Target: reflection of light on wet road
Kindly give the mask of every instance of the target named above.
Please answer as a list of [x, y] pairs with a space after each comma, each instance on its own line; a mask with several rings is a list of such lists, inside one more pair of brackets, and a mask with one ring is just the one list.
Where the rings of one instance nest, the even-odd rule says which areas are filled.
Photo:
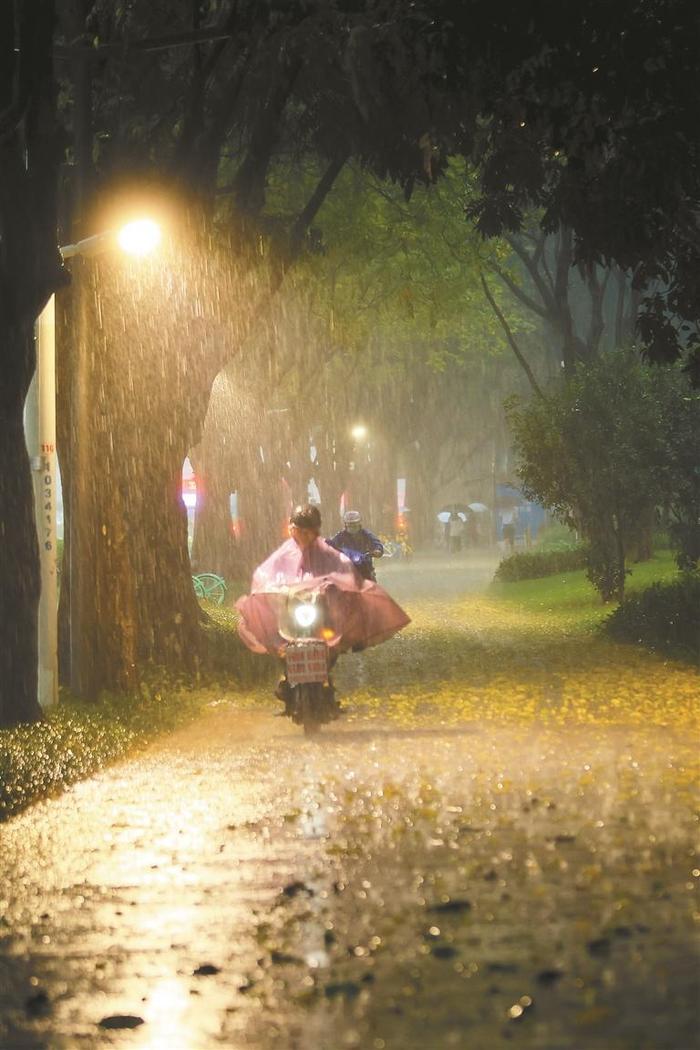
[[[169, 938], [172, 942], [177, 943], [181, 941], [184, 934], [196, 925], [197, 911], [193, 904], [188, 905], [172, 905], [158, 906], [145, 912], [139, 910], [132, 930], [136, 934], [157, 934], [163, 938]], [[173, 888], [172, 895], [176, 896], [179, 892]]]
[[[0, 1047], [143, 1050], [335, 1050], [347, 1046], [502, 1048], [511, 1032], [521, 1050], [607, 1050], [606, 1017], [619, 1028], [619, 1047], [681, 1045], [688, 1019], [690, 907], [700, 865], [688, 845], [697, 826], [691, 787], [692, 738], [672, 723], [612, 725], [496, 717], [489, 705], [508, 690], [501, 683], [466, 711], [461, 703], [474, 678], [425, 686], [431, 624], [454, 621], [441, 596], [449, 581], [416, 567], [433, 604], [416, 605], [412, 635], [360, 658], [377, 691], [344, 695], [357, 712], [310, 742], [264, 707], [254, 712], [218, 703], [201, 722], [0, 827], [0, 886], [13, 885], [0, 904]], [[460, 621], [453, 656], [472, 643], [475, 674], [499, 675], [501, 654], [473, 643]], [[543, 657], [533, 673], [529, 647], [510, 666], [513, 683], [547, 686], [550, 668]], [[413, 681], [418, 696], [377, 700], [386, 668]], [[103, 1032], [99, 1021], [111, 1015], [134, 1015], [144, 1022], [128, 1032]], [[24, 1004], [37, 989], [46, 989], [51, 1008], [44, 1017], [29, 1017]], [[607, 697], [607, 677], [593, 665], [585, 687]], [[661, 672], [685, 689], [687, 673], [663, 666]], [[632, 682], [643, 703], [653, 687], [641, 678]], [[557, 669], [559, 692], [579, 682]], [[355, 657], [347, 656], [347, 678], [351, 684]], [[627, 684], [632, 674], [622, 667], [617, 682]]]
[[303, 837], [311, 839], [325, 837], [328, 833], [328, 812], [326, 806], [314, 796], [315, 792], [307, 788], [302, 791], [301, 796], [302, 811], [297, 822], [299, 832]]
[[311, 969], [316, 969], [326, 967], [329, 962], [329, 955], [324, 949], [317, 949], [306, 953], [305, 957], [304, 957], [307, 964]]
[[198, 1050], [201, 1034], [197, 1028], [188, 1033], [186, 1023], [186, 1015], [191, 1004], [191, 997], [185, 984], [177, 978], [167, 978], [158, 982], [149, 994], [147, 1003], [143, 1011], [146, 1024], [142, 1039], [131, 1044], [146, 1050]]

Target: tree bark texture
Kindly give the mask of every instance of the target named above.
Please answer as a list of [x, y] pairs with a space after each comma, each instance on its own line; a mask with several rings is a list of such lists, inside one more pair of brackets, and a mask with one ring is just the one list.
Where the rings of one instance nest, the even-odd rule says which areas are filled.
[[37, 720], [41, 714], [37, 698], [37, 615], [40, 589], [38, 544], [35, 525], [33, 485], [22, 423], [22, 409], [33, 369], [32, 334], [30, 328], [12, 328], [0, 333], [5, 359], [0, 395], [0, 629], [2, 636], [0, 647], [0, 728], [20, 722]]
[[189, 381], [189, 368], [199, 364], [191, 333], [177, 333], [153, 307], [153, 296], [164, 293], [155, 266], [133, 270], [116, 261], [75, 261], [71, 308], [71, 342], [63, 348], [65, 380], [70, 396], [61, 398], [66, 475], [70, 480], [69, 561], [62, 615], [68, 618], [70, 637], [69, 677], [73, 691], [86, 698], [96, 698], [102, 690], [132, 691], [139, 681], [139, 668], [149, 661], [194, 671], [200, 655], [199, 609], [193, 593], [187, 546], [186, 512], [181, 500], [181, 467], [190, 445], [192, 419], [198, 419], [204, 394], [199, 382]]
[[[253, 569], [281, 540], [292, 497], [283, 483], [289, 453], [286, 427], [267, 412], [269, 397], [261, 391], [259, 382], [246, 381], [243, 370], [233, 367], [219, 375], [214, 383], [200, 442], [189, 454], [197, 475], [198, 492], [192, 553], [193, 570], [198, 572], [217, 571], [226, 578], [247, 582]], [[233, 535], [230, 509], [230, 493], [238, 491], [239, 535]]]
[[37, 700], [37, 620], [39, 589], [39, 554], [35, 531], [33, 486], [23, 432], [23, 406], [35, 364], [33, 324], [52, 291], [61, 284], [61, 265], [56, 243], [56, 180], [58, 159], [52, 57], [53, 3], [49, 0], [0, 4], [0, 363], [3, 371], [0, 387], [0, 726], [40, 718]]
[[200, 444], [196, 453], [191, 455], [197, 479], [197, 501], [191, 558], [192, 573], [213, 572], [229, 580], [239, 578], [242, 570], [240, 551], [233, 529], [230, 505], [230, 498], [232, 490], [228, 472], [222, 465], [218, 456], [211, 454], [207, 455]]

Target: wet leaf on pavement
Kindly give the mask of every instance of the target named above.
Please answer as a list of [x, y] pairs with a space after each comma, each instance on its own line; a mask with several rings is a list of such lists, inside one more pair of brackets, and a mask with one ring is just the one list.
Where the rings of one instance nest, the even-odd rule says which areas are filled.
[[145, 1023], [142, 1017], [135, 1015], [111, 1015], [102, 1019], [99, 1023], [99, 1027], [106, 1029], [133, 1029]]

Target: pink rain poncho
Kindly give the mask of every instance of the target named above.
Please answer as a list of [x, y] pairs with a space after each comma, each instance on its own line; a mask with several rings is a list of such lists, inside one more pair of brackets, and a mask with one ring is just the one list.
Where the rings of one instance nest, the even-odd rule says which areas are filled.
[[289, 594], [313, 590], [321, 591], [335, 635], [329, 644], [340, 652], [350, 649], [362, 649], [385, 641], [409, 623], [410, 619], [384, 589], [373, 582], [361, 579], [348, 558], [319, 538], [304, 550], [290, 538], [255, 570], [250, 594], [239, 599], [236, 606], [240, 613], [239, 634], [248, 648], [259, 653], [277, 653], [286, 643], [279, 630]]

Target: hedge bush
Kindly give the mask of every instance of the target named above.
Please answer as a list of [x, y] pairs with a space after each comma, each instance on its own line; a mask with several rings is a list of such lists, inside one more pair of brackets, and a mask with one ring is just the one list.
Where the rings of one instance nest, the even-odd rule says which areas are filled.
[[577, 533], [566, 525], [558, 522], [553, 522], [540, 529], [537, 535], [537, 543], [536, 548], [537, 552], [548, 551], [558, 551], [574, 549], [582, 545]]
[[501, 561], [495, 573], [495, 579], [500, 582], [515, 582], [520, 580], [540, 578], [565, 572], [579, 570], [586, 567], [586, 548], [582, 544], [576, 547], [557, 550], [539, 550], [514, 554]]
[[619, 641], [638, 643], [700, 663], [700, 574], [690, 573], [671, 583], [657, 583], [638, 594], [628, 597], [606, 620], [604, 625], [606, 632]]

